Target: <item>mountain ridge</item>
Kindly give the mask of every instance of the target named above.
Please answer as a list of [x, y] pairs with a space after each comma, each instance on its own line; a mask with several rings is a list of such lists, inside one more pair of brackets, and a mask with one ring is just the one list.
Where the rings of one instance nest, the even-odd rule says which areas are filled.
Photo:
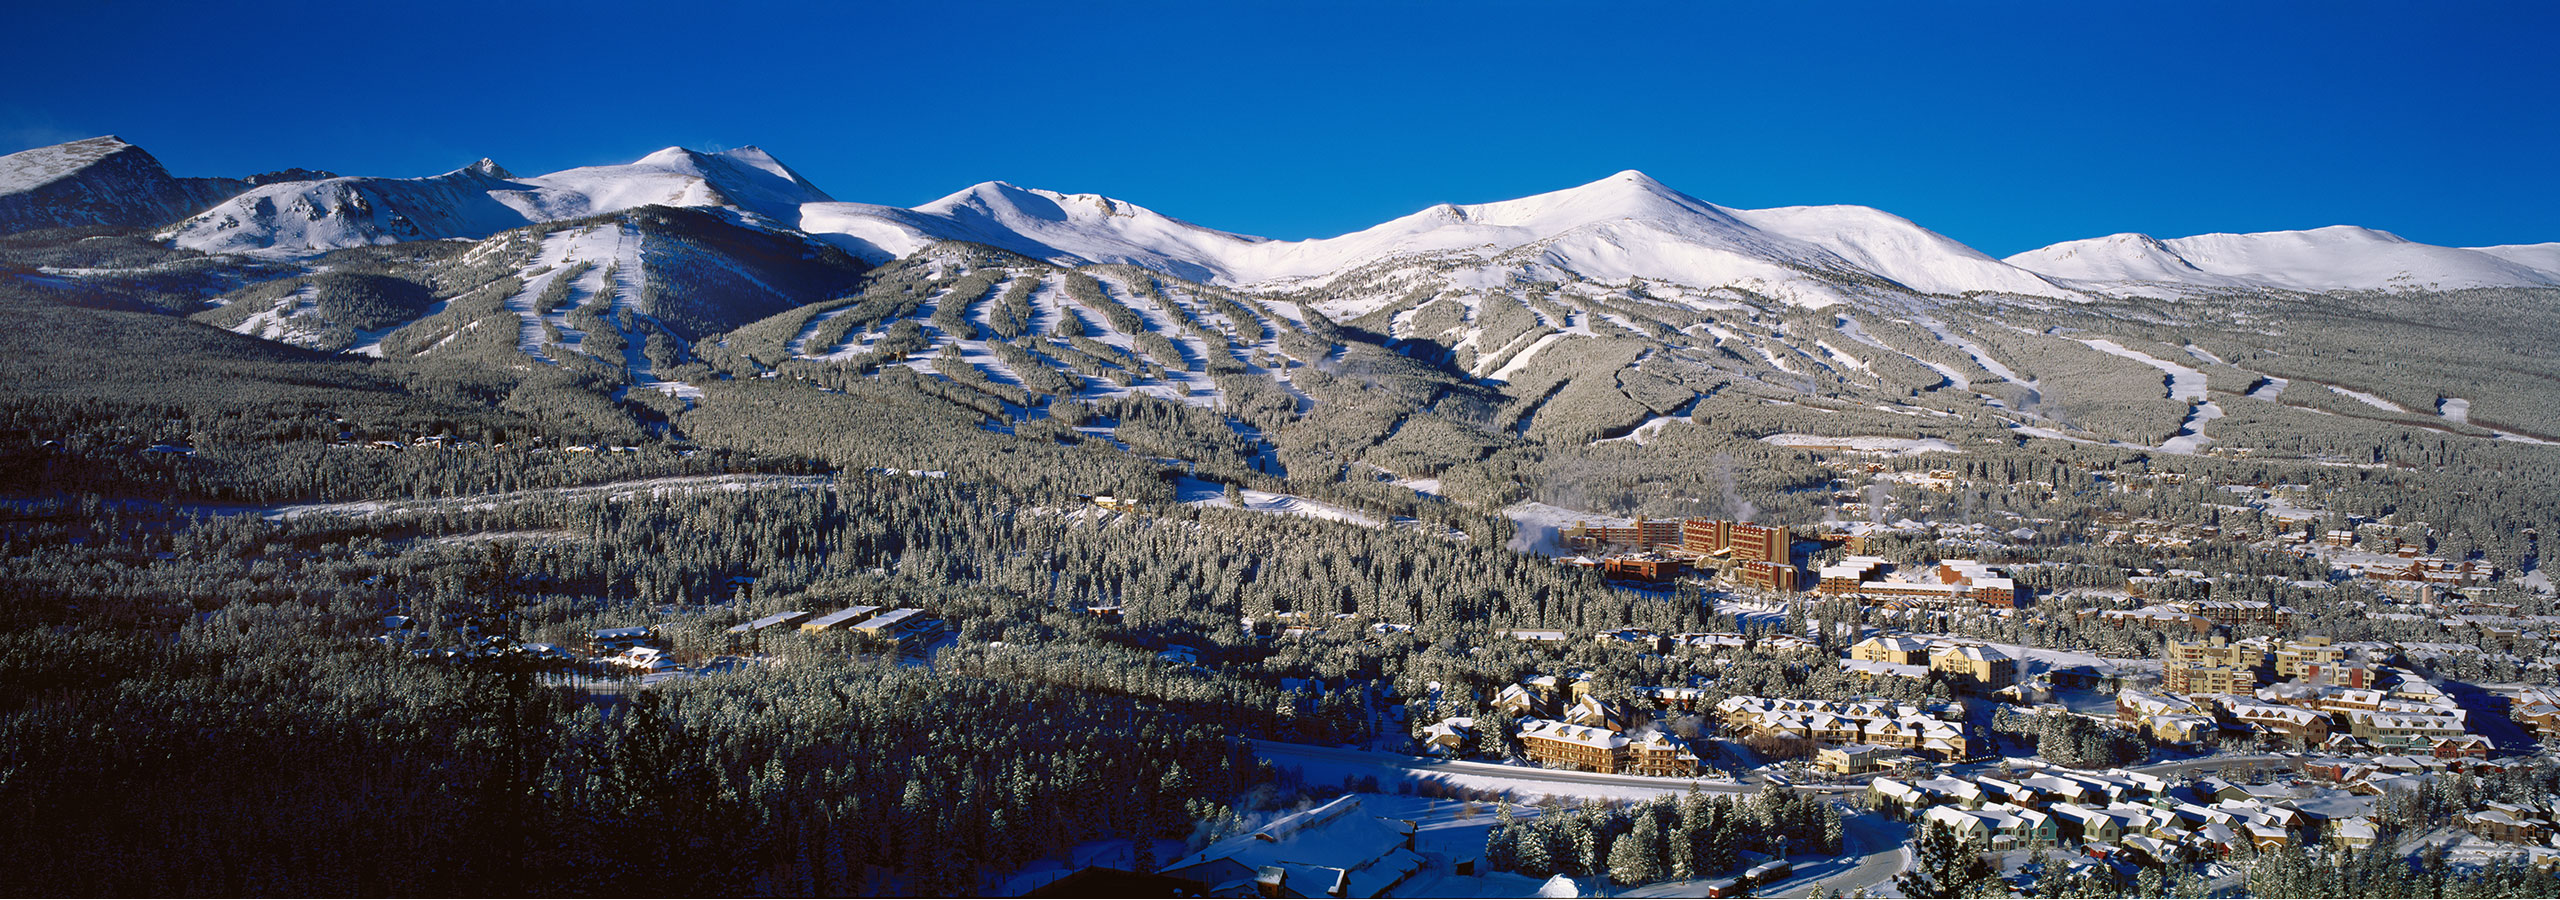
[[1441, 269], [1491, 265], [1532, 281], [1553, 270], [1620, 285], [1639, 279], [1751, 291], [1818, 308], [1855, 293], [1846, 283], [1939, 298], [1989, 292], [2077, 301], [2093, 295], [2171, 297], [2221, 290], [2382, 291], [2560, 285], [2560, 243], [2454, 248], [2415, 243], [2383, 231], [2355, 226], [2160, 239], [2132, 233], [2071, 240], [1997, 259], [1894, 213], [1854, 204], [1735, 209], [1690, 197], [1637, 170], [1626, 170], [1585, 184], [1509, 200], [1432, 206], [1340, 236], [1290, 241], [1218, 230], [1119, 199], [983, 182], [912, 208], [838, 200], [763, 149], [749, 146], [709, 154], [672, 146], [630, 162], [520, 177], [489, 161], [422, 178], [175, 179], [140, 147], [106, 136], [0, 157], [0, 231], [59, 224], [166, 225], [161, 235], [181, 248], [216, 253], [304, 254], [413, 240], [482, 238], [506, 229], [656, 205], [726, 209], [755, 226], [817, 236], [877, 265], [945, 239], [979, 243], [1061, 264], [1130, 263], [1190, 280], [1265, 291], [1324, 286], [1355, 272], [1410, 265]]

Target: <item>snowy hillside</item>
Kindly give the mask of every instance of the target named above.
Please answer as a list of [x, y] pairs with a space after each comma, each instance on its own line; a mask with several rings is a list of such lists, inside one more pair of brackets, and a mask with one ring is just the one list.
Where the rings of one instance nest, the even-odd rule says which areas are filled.
[[32, 229], [89, 225], [136, 226], [161, 224], [186, 216], [248, 186], [242, 181], [172, 177], [153, 155], [112, 135], [0, 156], [0, 234]]
[[784, 227], [798, 218], [798, 206], [832, 199], [760, 149], [749, 147], [711, 155], [670, 147], [628, 165], [585, 167], [521, 180], [488, 159], [452, 172], [423, 178], [350, 177], [266, 185], [244, 193], [175, 227], [170, 234], [178, 246], [209, 252], [273, 251], [299, 253], [418, 240], [484, 237], [513, 227], [605, 214], [653, 204], [682, 207], [723, 207]]
[[1282, 286], [1322, 283], [1354, 270], [1400, 259], [1492, 259], [1508, 254], [1597, 281], [1616, 283], [1639, 277], [1705, 288], [1728, 285], [1805, 298], [1813, 306], [1837, 299], [1825, 275], [1885, 279], [1926, 294], [1992, 290], [2068, 297], [2069, 291], [1887, 213], [1858, 207], [1806, 207], [1753, 211], [1732, 210], [1686, 196], [1639, 172], [1627, 171], [1582, 186], [1509, 201], [1467, 205], [1442, 204], [1339, 238], [1278, 242], [1207, 229], [1109, 198], [1020, 189], [1003, 183], [983, 184], [912, 210], [861, 204], [827, 204], [806, 208], [800, 226], [881, 260], [940, 239], [978, 241], [1054, 262], [1118, 262], [1142, 265], [1187, 278], [1236, 285]]
[[2339, 290], [2442, 290], [2483, 287], [2560, 286], [2560, 252], [2547, 245], [2462, 249], [2415, 243], [2386, 232], [2351, 226], [2333, 226], [2311, 230], [2241, 234], [2209, 234], [2161, 241], [2145, 235], [2125, 234], [2056, 244], [2007, 258], [2010, 264], [2054, 278], [2085, 282], [2110, 293], [2157, 294], [2185, 289], [2257, 287], [2312, 292]]

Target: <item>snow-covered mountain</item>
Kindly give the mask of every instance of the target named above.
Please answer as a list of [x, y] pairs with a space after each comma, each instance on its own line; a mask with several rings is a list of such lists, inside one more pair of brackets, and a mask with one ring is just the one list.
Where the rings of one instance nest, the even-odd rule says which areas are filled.
[[936, 240], [973, 240], [1055, 262], [1127, 262], [1198, 280], [1237, 285], [1286, 286], [1322, 283], [1350, 271], [1398, 259], [1494, 259], [1513, 253], [1520, 264], [1554, 267], [1595, 281], [1660, 280], [1704, 288], [1738, 284], [1766, 293], [1828, 299], [1837, 296], [1826, 284], [1840, 277], [1888, 280], [1920, 293], [1997, 291], [2068, 297], [2066, 289], [1883, 211], [1851, 206], [1735, 210], [1691, 198], [1640, 172], [1626, 171], [1582, 186], [1514, 200], [1470, 205], [1442, 204], [1357, 232], [1329, 239], [1278, 241], [1211, 230], [1103, 196], [1057, 194], [990, 182], [913, 209], [846, 203], [805, 207], [800, 227], [879, 260], [897, 256]]
[[1091, 194], [1069, 194], [1022, 188], [1002, 182], [985, 182], [912, 209], [850, 202], [815, 203], [802, 207], [799, 224], [804, 231], [831, 239], [847, 249], [877, 262], [903, 256], [935, 241], [954, 240], [986, 244], [1039, 259], [1060, 262], [1136, 264], [1201, 281], [1237, 281], [1234, 263], [1247, 249], [1268, 240], [1208, 229], [1133, 204]]
[[346, 177], [265, 185], [245, 192], [176, 226], [168, 235], [181, 247], [209, 252], [275, 251], [297, 253], [426, 239], [478, 238], [523, 225], [587, 217], [650, 205], [727, 208], [784, 228], [799, 217], [799, 206], [832, 199], [761, 149], [748, 147], [711, 154], [670, 147], [627, 165], [584, 167], [521, 180], [488, 159], [452, 172], [423, 178]]
[[1487, 204], [1441, 204], [1336, 238], [1284, 241], [1215, 230], [1113, 198], [983, 183], [913, 208], [837, 201], [771, 155], [752, 147], [709, 154], [671, 147], [632, 162], [521, 178], [488, 161], [424, 178], [172, 179], [148, 153], [114, 138], [98, 138], [0, 157], [0, 232], [70, 224], [144, 225], [176, 222], [163, 235], [187, 250], [296, 254], [415, 240], [483, 237], [526, 225], [577, 219], [653, 205], [718, 209], [746, 224], [814, 235], [877, 264], [941, 241], [978, 242], [1058, 264], [1126, 263], [1197, 281], [1258, 290], [1330, 289], [1342, 294], [1327, 309], [1357, 315], [1410, 291], [1409, 279], [1426, 274], [1453, 285], [1563, 281], [1622, 286], [1637, 278], [1707, 292], [1729, 288], [1801, 306], [1825, 306], [1848, 298], [2001, 293], [2070, 299], [2095, 294], [2177, 296], [2218, 289], [2407, 290], [2560, 285], [2560, 243], [2455, 249], [2415, 243], [2384, 232], [2347, 226], [2256, 234], [2212, 234], [2164, 240], [2134, 233], [2066, 242], [1997, 260], [1891, 213], [1856, 205], [1734, 209], [1695, 199], [1635, 170], [1555, 192]]
[[2088, 283], [2096, 291], [2130, 294], [2177, 294], [2199, 289], [2266, 288], [2311, 292], [2342, 290], [2438, 290], [2467, 288], [2560, 286], [2560, 245], [2533, 245], [2468, 249], [2420, 244], [2383, 231], [2351, 226], [2333, 226], [2319, 229], [2245, 234], [2210, 234], [2164, 240], [2137, 233], [2059, 243], [2009, 257], [2007, 263], [2060, 280]]
[[245, 180], [172, 177], [152, 154], [115, 136], [104, 136], [0, 156], [0, 234], [32, 229], [91, 225], [142, 227], [169, 222], [191, 214], [249, 186]]

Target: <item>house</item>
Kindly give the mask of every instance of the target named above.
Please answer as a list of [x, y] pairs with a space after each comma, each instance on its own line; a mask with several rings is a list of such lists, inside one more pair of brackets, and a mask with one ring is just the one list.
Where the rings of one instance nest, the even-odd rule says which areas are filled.
[[882, 608], [875, 606], [863, 605], [850, 607], [819, 617], [801, 624], [800, 628], [805, 633], [822, 633], [830, 631], [847, 629], [870, 618]]
[[2115, 843], [2125, 836], [2125, 823], [2108, 813], [2071, 803], [2055, 803], [2047, 809], [2059, 822], [2063, 839], [2097, 843]]
[[1555, 693], [1551, 690], [1542, 690], [1531, 684], [1514, 684], [1506, 686], [1498, 692], [1492, 701], [1493, 706], [1506, 712], [1517, 718], [1552, 718], [1560, 712], [1561, 706]]
[[1444, 755], [1454, 755], [1463, 751], [1475, 737], [1475, 720], [1471, 717], [1451, 717], [1425, 727], [1418, 740], [1426, 752]]
[[1164, 868], [1162, 875], [1210, 885], [1210, 896], [1319, 897], [1378, 897], [1421, 870], [1425, 860], [1413, 850], [1414, 823], [1367, 814], [1356, 795], [1342, 797], [1318, 807], [1288, 815], [1252, 832], [1222, 840]]
[[1518, 735], [1529, 758], [1547, 767], [1613, 774], [1623, 771], [1629, 763], [1631, 741], [1624, 735], [1614, 731], [1551, 720], [1524, 721]]
[[1877, 800], [1890, 801], [1906, 809], [1914, 809], [1928, 804], [1932, 800], [1927, 791], [1893, 778], [1877, 778], [1870, 782], [1869, 793], [1870, 797]]
[[1647, 730], [1638, 734], [1629, 743], [1629, 764], [1634, 774], [1658, 777], [1696, 777], [1700, 770], [1700, 760], [1686, 743], [1660, 730]]
[[890, 640], [905, 644], [928, 640], [942, 633], [943, 624], [940, 620], [929, 618], [922, 609], [903, 608], [873, 616], [853, 626], [853, 630], [867, 637], [879, 640]]
[[2330, 735], [2330, 717], [2313, 710], [2263, 701], [2251, 697], [2224, 695], [2215, 699], [2224, 723], [2250, 726], [2267, 735], [2293, 739], [2306, 746], [2318, 745]]
[[2460, 736], [2440, 738], [2433, 743], [2431, 754], [2436, 759], [2456, 759], [2485, 760], [2493, 746], [2489, 738], [2474, 734], [2465, 734]]
[[1956, 683], [1983, 692], [1995, 691], [2017, 683], [2017, 661], [2001, 651], [1986, 645], [1956, 645], [1938, 648], [1930, 656], [1930, 668], [1947, 674]]
[[2552, 833], [2552, 824], [2526, 808], [2509, 804], [2492, 803], [2488, 808], [2463, 815], [2458, 820], [2463, 829], [2483, 839], [2503, 843], [2539, 844], [2549, 839]]
[[2438, 740], [2459, 738], [2467, 733], [2461, 719], [2452, 716], [2411, 713], [2359, 712], [2350, 715], [2351, 734], [2378, 747], [2397, 748], [2433, 748]]
[[1816, 752], [1816, 764], [1825, 770], [1840, 775], [1858, 775], [1883, 770], [1889, 766], [1891, 761], [1899, 758], [1900, 754], [1891, 748], [1868, 744], [1852, 744], [1847, 746], [1823, 747]]
[[1617, 731], [1627, 731], [1643, 724], [1651, 718], [1645, 713], [1621, 702], [1601, 700], [1593, 696], [1583, 695], [1564, 711], [1562, 718], [1571, 724]]
[[588, 649], [589, 655], [602, 656], [618, 653], [633, 648], [657, 643], [658, 637], [653, 626], [631, 626], [599, 629], [591, 632]]
[[2379, 830], [2371, 818], [2364, 816], [2356, 816], [2330, 823], [2326, 832], [2329, 842], [2343, 849], [2359, 850], [2372, 846], [2379, 836]]
[[812, 613], [805, 611], [788, 611], [762, 617], [728, 628], [726, 634], [741, 636], [763, 631], [767, 629], [795, 624], [807, 619]]
[[1893, 636], [1878, 636], [1868, 638], [1853, 645], [1850, 649], [1850, 658], [1854, 660], [1910, 665], [1928, 665], [1930, 646], [1927, 641]]

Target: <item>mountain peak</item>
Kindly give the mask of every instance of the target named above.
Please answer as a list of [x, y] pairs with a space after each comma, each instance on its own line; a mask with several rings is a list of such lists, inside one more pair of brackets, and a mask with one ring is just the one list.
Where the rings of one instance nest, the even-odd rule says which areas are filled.
[[498, 179], [510, 179], [514, 177], [510, 172], [496, 163], [493, 159], [484, 157], [462, 170], [475, 174]]

